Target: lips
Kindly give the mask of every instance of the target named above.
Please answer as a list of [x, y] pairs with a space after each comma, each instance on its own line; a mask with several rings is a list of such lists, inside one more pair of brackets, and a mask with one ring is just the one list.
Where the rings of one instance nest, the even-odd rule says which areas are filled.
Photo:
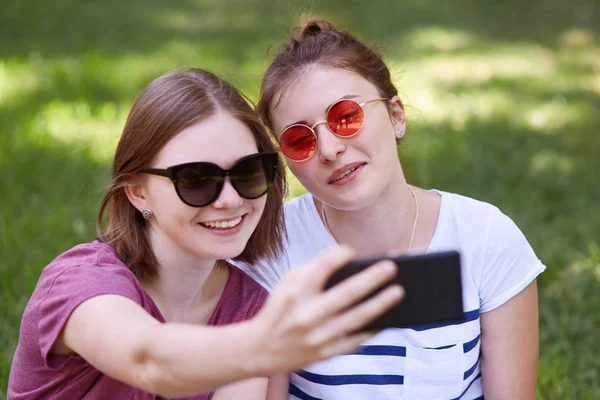
[[233, 218], [227, 219], [208, 221], [200, 222], [199, 224], [207, 228], [212, 229], [221, 229], [223, 230], [235, 228], [237, 226], [242, 222], [243, 216], [239, 216]]
[[351, 163], [344, 166], [335, 170], [329, 177], [326, 183], [330, 184], [340, 180], [354, 171], [366, 163], [356, 162], [355, 163]]

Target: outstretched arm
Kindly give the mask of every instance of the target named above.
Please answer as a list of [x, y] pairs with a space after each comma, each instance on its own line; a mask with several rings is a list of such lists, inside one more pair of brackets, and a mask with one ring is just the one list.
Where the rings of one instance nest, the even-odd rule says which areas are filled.
[[97, 369], [116, 379], [149, 392], [169, 397], [180, 397], [205, 392], [232, 382], [294, 370], [313, 362], [352, 351], [373, 334], [367, 333], [352, 334], [400, 301], [403, 291], [396, 286], [390, 287], [366, 301], [351, 307], [393, 277], [397, 268], [390, 262], [382, 262], [377, 266], [366, 270], [324, 292], [323, 288], [329, 276], [348, 262], [354, 254], [347, 248], [337, 248], [328, 251], [303, 268], [298, 268], [286, 275], [257, 316], [245, 322], [217, 327], [210, 327], [171, 323], [161, 324], [150, 316], [134, 301], [118, 295], [100, 295], [85, 301], [74, 310], [52, 350], [53, 354], [77, 353]]

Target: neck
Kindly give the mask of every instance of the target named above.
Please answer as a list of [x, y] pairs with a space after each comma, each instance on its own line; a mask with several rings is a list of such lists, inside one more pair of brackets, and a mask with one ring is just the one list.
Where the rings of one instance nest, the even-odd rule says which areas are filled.
[[149, 229], [148, 238], [158, 264], [158, 276], [152, 281], [144, 285], [144, 288], [159, 308], [165, 320], [170, 321], [198, 323], [206, 323], [221, 296], [229, 274], [228, 268], [218, 266], [217, 260], [209, 260], [203, 259], [174, 245], [171, 240], [153, 229]]
[[374, 201], [370, 204], [357, 210], [349, 211], [339, 210], [326, 205], [321, 205], [324, 219], [331, 233], [339, 243], [345, 243], [351, 246], [362, 256], [371, 256], [380, 255], [390, 252], [407, 252], [412, 244], [414, 228], [417, 217], [417, 209], [415, 200], [409, 187], [403, 177], [396, 184], [388, 186], [386, 190]]

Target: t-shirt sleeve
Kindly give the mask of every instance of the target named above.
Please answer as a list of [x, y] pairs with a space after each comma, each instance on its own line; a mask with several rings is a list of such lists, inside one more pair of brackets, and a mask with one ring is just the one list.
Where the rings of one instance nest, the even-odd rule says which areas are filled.
[[485, 257], [483, 265], [483, 270], [480, 277], [480, 312], [490, 311], [500, 306], [520, 292], [534, 280], [546, 267], [537, 257], [524, 235], [514, 222], [499, 210], [494, 208], [489, 218]]
[[48, 288], [41, 301], [39, 307], [38, 329], [40, 346], [45, 365], [49, 368], [60, 369], [68, 357], [53, 356], [49, 353], [71, 314], [77, 307], [85, 301], [96, 296], [108, 294], [120, 295], [130, 299], [138, 304], [142, 304], [141, 295], [137, 289], [133, 277], [128, 269], [121, 265], [84, 265], [68, 267], [57, 275], [47, 277], [51, 282], [39, 282]]

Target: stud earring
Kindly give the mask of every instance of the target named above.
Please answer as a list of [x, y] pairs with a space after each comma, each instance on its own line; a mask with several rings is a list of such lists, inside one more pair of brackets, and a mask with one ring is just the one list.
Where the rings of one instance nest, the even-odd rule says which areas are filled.
[[399, 128], [397, 132], [397, 138], [402, 138], [404, 135], [405, 134], [405, 130], [403, 128]]
[[151, 219], [153, 215], [152, 211], [148, 208], [146, 208], [142, 211], [142, 215], [145, 220], [149, 220]]

